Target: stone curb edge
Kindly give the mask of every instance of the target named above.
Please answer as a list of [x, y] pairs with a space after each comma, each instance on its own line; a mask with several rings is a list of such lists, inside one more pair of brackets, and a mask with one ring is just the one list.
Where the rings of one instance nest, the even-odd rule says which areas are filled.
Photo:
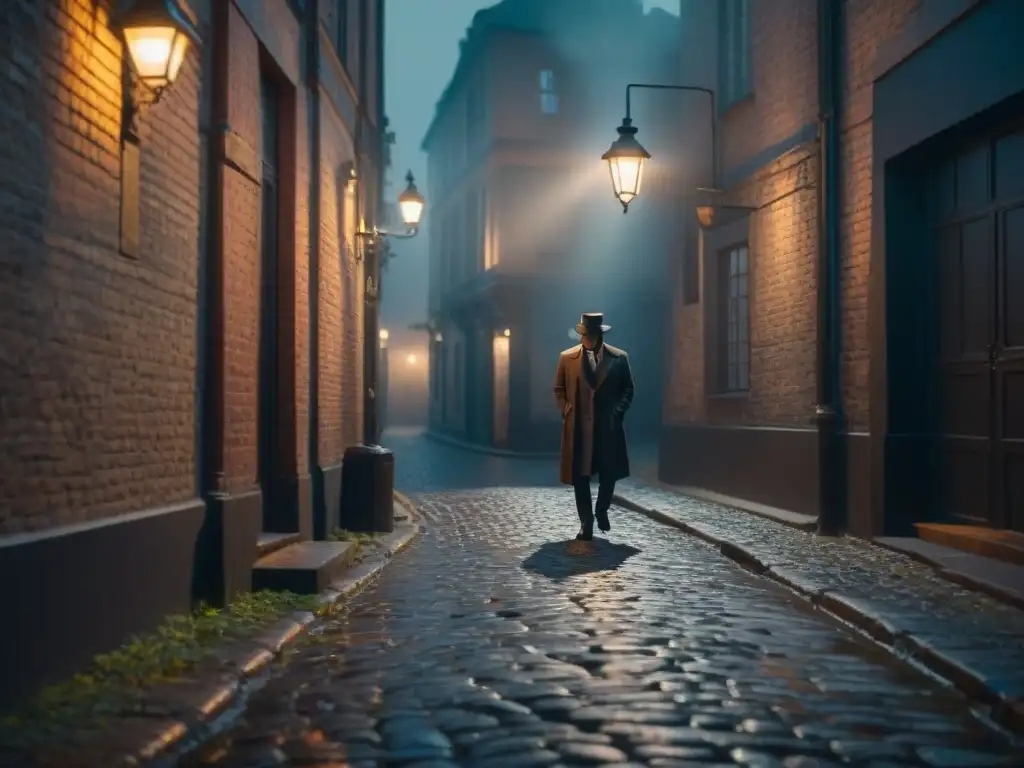
[[550, 460], [559, 456], [559, 452], [523, 452], [497, 448], [475, 444], [468, 441], [464, 441], [457, 438], [433, 431], [428, 430], [423, 433], [427, 439], [448, 446], [483, 454], [508, 458], [532, 460]]
[[835, 592], [832, 588], [804, 578], [801, 574], [764, 562], [758, 556], [741, 545], [721, 538], [699, 524], [687, 523], [655, 508], [646, 507], [618, 494], [613, 494], [613, 504], [642, 514], [658, 522], [682, 531], [718, 548], [721, 553], [755, 574], [769, 578], [808, 600], [816, 607], [861, 631], [892, 652], [921, 665], [968, 696], [990, 707], [992, 720], [1002, 727], [1017, 734], [1024, 734], [1024, 700], [1005, 697], [996, 690], [985, 677], [911, 632], [899, 629], [884, 618], [875, 614], [860, 599]]
[[982, 592], [997, 600], [1008, 604], [1020, 610], [1024, 610], [1024, 598], [1020, 595], [1007, 590], [1001, 586], [974, 575], [965, 573], [945, 566], [933, 559], [917, 552], [903, 550], [881, 541], [873, 541], [875, 545], [902, 555], [934, 569], [937, 575], [973, 591]]
[[[263, 670], [283, 653], [284, 649], [304, 634], [317, 617], [312, 612], [298, 611], [273, 623], [241, 647], [220, 657], [225, 666], [234, 669], [203, 690], [190, 718], [165, 720], [138, 745], [125, 750], [121, 764], [137, 766], [146, 764], [165, 756], [188, 741], [190, 737], [201, 737], [205, 729], [234, 704], [245, 683]], [[377, 576], [390, 563], [394, 556], [410, 545], [422, 531], [422, 514], [406, 495], [395, 491], [395, 501], [407, 511], [410, 519], [407, 524], [382, 538], [382, 547], [374, 556], [352, 566], [317, 597], [317, 603], [323, 607], [353, 596]]]

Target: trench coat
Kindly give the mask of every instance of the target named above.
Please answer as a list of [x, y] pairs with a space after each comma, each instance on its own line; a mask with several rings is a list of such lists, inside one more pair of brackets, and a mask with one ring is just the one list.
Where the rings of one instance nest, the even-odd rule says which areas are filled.
[[633, 399], [634, 385], [627, 354], [622, 350], [604, 343], [602, 359], [596, 373], [596, 387], [592, 386], [585, 375], [583, 367], [586, 363], [582, 345], [577, 345], [560, 353], [554, 387], [555, 399], [563, 418], [559, 475], [560, 483], [572, 484], [575, 475], [599, 475], [602, 481], [616, 481], [629, 476], [629, 465], [623, 418]]

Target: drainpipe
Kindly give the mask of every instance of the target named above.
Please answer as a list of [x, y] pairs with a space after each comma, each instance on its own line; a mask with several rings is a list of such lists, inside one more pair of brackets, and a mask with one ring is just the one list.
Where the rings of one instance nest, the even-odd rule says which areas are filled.
[[843, 432], [840, 319], [840, 257], [838, 231], [839, 191], [837, 171], [840, 124], [839, 111], [841, 96], [841, 0], [818, 0], [819, 149], [818, 209], [817, 358], [817, 397], [816, 418], [818, 451], [819, 493], [818, 534], [829, 536], [839, 535], [846, 523], [846, 471], [845, 438]]
[[309, 347], [308, 466], [312, 479], [313, 539], [324, 540], [328, 532], [326, 516], [323, 512], [326, 508], [325, 492], [319, 456], [319, 267], [321, 236], [320, 162], [322, 153], [321, 144], [321, 99], [319, 69], [320, 57], [319, 18], [319, 3], [315, 0], [307, 7], [306, 24], [308, 37], [306, 53], [307, 57], [306, 65], [308, 96], [309, 144], [309, 227], [308, 300], [309, 324], [308, 341]]

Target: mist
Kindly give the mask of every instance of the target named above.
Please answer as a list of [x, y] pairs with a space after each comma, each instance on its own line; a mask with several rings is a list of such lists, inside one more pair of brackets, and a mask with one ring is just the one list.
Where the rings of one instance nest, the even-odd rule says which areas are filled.
[[[646, 169], [643, 194], [623, 217], [601, 155], [614, 139], [625, 110], [625, 86], [632, 82], [675, 82], [678, 56], [678, 3], [640, 3], [633, 0], [599, 0], [586, 4], [586, 13], [575, 0], [541, 3], [530, 0], [492, 4], [454, 0], [440, 13], [427, 13], [416, 3], [394, 0], [387, 7], [388, 114], [397, 138], [392, 149], [392, 178], [397, 183], [409, 168], [427, 197], [427, 212], [418, 238], [393, 243], [394, 257], [383, 280], [382, 326], [388, 328], [386, 424], [392, 427], [428, 424], [493, 441], [490, 421], [492, 410], [467, 404], [469, 389], [492, 386], [494, 350], [481, 350], [474, 369], [455, 370], [432, 345], [438, 337], [444, 346], [466, 348], [465, 330], [430, 305], [430, 295], [459, 289], [431, 279], [430, 248], [440, 249], [439, 215], [451, 215], [450, 187], [428, 170], [428, 156], [419, 145], [438, 113], [438, 103], [456, 71], [461, 50], [491, 24], [526, 24], [527, 35], [498, 35], [494, 47], [507, 49], [512, 62], [536, 50], [556, 61], [559, 115], [544, 115], [512, 92], [537, 87], [535, 66], [517, 82], [482, 75], [481, 87], [491, 105], [486, 131], [490, 143], [530, 140], [545, 145], [546, 160], [495, 161], [496, 152], [484, 153], [471, 164], [500, 162], [502, 170], [481, 186], [488, 210], [487, 225], [461, 249], [458, 260], [479, 265], [461, 273], [465, 280], [491, 268], [497, 275], [531, 284], [515, 302], [528, 305], [529, 330], [513, 338], [517, 370], [515, 389], [525, 389], [529, 403], [518, 420], [552, 440], [551, 379], [559, 351], [579, 341], [571, 331], [581, 312], [602, 311], [613, 328], [607, 342], [628, 350], [643, 397], [636, 410], [634, 430], [649, 436], [660, 421], [662, 379], [670, 304], [665, 278], [680, 238], [677, 169], [686, 161], [673, 138], [686, 95], [633, 91], [633, 116], [639, 139], [654, 157]], [[438, 412], [442, 391], [429, 395], [432, 369], [435, 388], [449, 391], [447, 414]], [[393, 182], [386, 194], [397, 195], [401, 185]]]

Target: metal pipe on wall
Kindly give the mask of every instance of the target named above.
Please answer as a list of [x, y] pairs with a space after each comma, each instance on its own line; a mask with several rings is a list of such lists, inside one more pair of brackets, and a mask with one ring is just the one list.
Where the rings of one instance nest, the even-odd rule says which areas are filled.
[[819, 152], [818, 182], [817, 391], [816, 423], [818, 432], [818, 489], [819, 493], [818, 530], [819, 535], [838, 535], [846, 524], [846, 459], [842, 397], [839, 222], [839, 181], [837, 171], [840, 130], [839, 109], [841, 101], [841, 0], [818, 0]]

